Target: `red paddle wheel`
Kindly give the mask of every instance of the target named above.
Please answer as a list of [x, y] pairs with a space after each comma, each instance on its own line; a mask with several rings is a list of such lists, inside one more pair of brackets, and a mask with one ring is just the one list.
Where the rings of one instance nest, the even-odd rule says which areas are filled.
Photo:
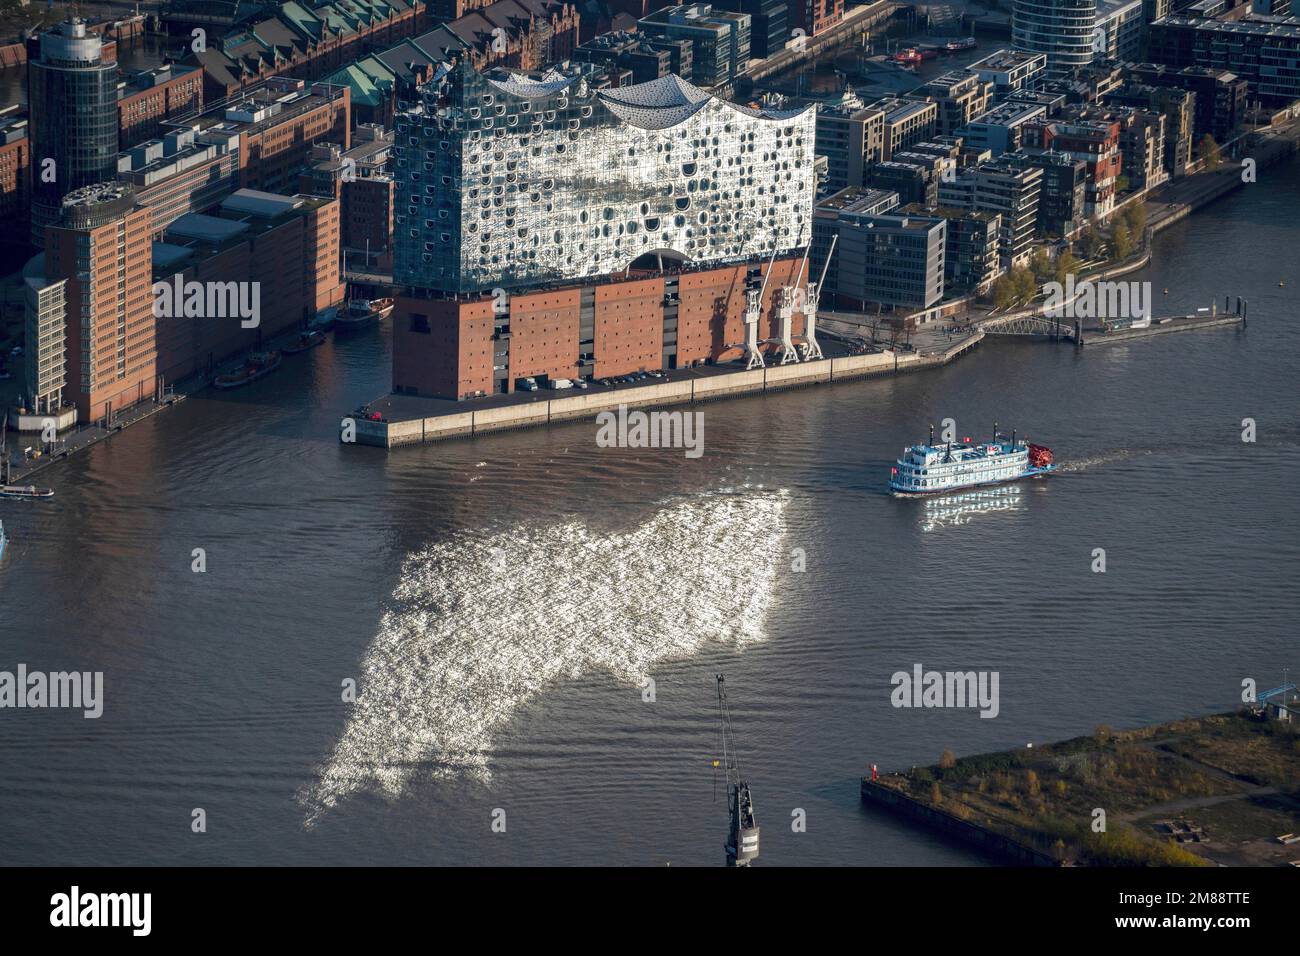
[[1035, 467], [1044, 467], [1050, 465], [1054, 462], [1054, 457], [1052, 451], [1047, 447], [1031, 443], [1028, 446], [1028, 459], [1030, 464]]

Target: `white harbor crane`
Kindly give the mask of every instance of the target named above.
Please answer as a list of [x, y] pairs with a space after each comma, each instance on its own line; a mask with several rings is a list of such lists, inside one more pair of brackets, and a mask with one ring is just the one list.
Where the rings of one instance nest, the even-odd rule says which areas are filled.
[[764, 341], [779, 344], [779, 364], [783, 365], [798, 361], [799, 357], [792, 340], [792, 319], [796, 306], [799, 291], [797, 285], [785, 285], [777, 293], [778, 336]]
[[[771, 258], [761, 286], [759, 290], [750, 290], [746, 292], [745, 325], [745, 343], [727, 343], [726, 348], [744, 348], [747, 358], [747, 371], [765, 367], [765, 362], [762, 354], [758, 347], [760, 343], [758, 339], [758, 324], [761, 317], [763, 296], [770, 276], [777, 249], [774, 244]], [[771, 340], [763, 340], [763, 344]]]
[[832, 238], [822, 272], [817, 283], [808, 283], [804, 305], [805, 329], [800, 348], [803, 362], [824, 357], [816, 336], [816, 323], [820, 292], [824, 287], [825, 279], [838, 239], [838, 232]]
[[729, 812], [729, 826], [726, 847], [726, 865], [730, 867], [748, 867], [759, 854], [759, 828], [755, 822], [749, 785], [741, 776], [724, 684], [724, 676], [720, 672], [716, 677], [722, 751], [722, 759], [713, 761], [715, 769], [721, 764], [726, 778]]
[[782, 287], [777, 296], [778, 336], [764, 342], [779, 345], [780, 365], [800, 361], [800, 356], [794, 345], [792, 334], [793, 313], [800, 307], [803, 291], [799, 285], [807, 262], [808, 248], [806, 248], [800, 269], [793, 282]]

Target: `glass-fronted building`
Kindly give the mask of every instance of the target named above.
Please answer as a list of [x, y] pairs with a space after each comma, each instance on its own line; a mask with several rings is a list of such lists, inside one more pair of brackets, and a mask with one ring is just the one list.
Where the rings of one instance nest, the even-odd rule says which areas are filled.
[[117, 70], [114, 60], [105, 60], [101, 38], [88, 33], [85, 22], [74, 17], [39, 36], [38, 55], [29, 61], [28, 79], [32, 167], [32, 241], [39, 247], [43, 245], [45, 225], [59, 218], [62, 198], [74, 190], [115, 178], [118, 147]]
[[396, 116], [394, 282], [418, 293], [464, 293], [533, 287], [624, 272], [638, 258], [652, 254], [696, 266], [749, 261], [803, 248], [809, 242], [815, 189], [814, 158], [815, 109], [766, 112], [726, 102], [672, 75], [648, 83], [607, 90], [594, 90], [583, 75], [550, 71], [537, 77], [499, 72], [488, 77], [460, 64], [439, 83], [426, 85], [418, 104]]

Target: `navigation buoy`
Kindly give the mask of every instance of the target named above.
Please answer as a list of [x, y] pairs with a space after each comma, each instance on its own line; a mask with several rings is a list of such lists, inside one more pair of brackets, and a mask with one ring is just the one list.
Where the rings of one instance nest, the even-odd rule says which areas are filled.
[[1164, 296], [1169, 294], [1169, 292], [1168, 288], [1164, 288], [1163, 292]]

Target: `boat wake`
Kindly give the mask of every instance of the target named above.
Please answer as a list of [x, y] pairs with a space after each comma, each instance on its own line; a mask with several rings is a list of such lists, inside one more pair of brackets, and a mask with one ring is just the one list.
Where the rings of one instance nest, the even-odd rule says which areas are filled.
[[1058, 463], [1055, 474], [1081, 472], [1109, 464], [1134, 458], [1153, 454], [1152, 450], [1125, 449], [1110, 453], [1105, 453], [1090, 457], [1070, 460]]
[[656, 663], [693, 656], [710, 640], [740, 646], [763, 639], [766, 617], [782, 552], [788, 494], [762, 491], [744, 495], [710, 495], [665, 508], [629, 531], [605, 534], [576, 521], [542, 528], [521, 526], [499, 533], [466, 534], [411, 555], [404, 562], [399, 585], [362, 662], [357, 701], [330, 758], [317, 771], [317, 780], [299, 794], [308, 829], [349, 795], [369, 789], [396, 800], [414, 777], [490, 779], [488, 760], [496, 738], [518, 709], [552, 682], [604, 670], [630, 685], [641, 686]]

